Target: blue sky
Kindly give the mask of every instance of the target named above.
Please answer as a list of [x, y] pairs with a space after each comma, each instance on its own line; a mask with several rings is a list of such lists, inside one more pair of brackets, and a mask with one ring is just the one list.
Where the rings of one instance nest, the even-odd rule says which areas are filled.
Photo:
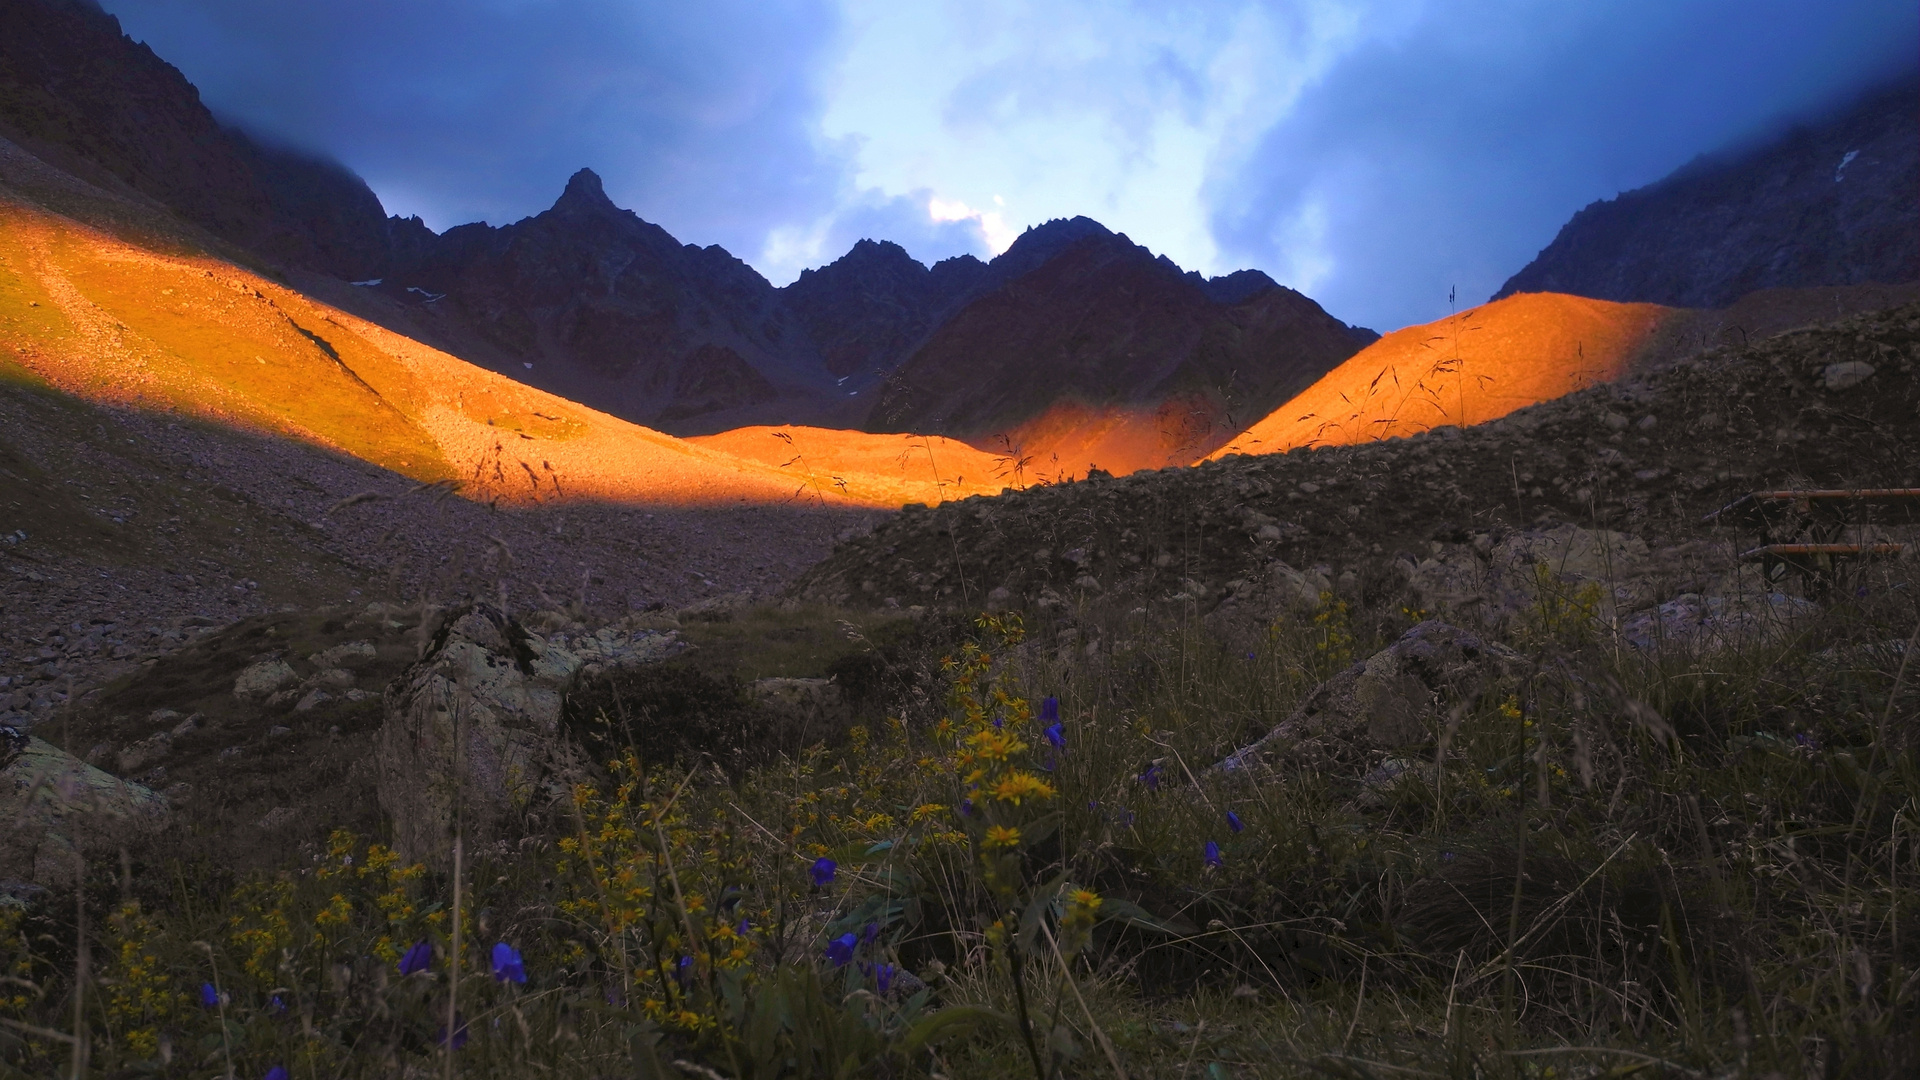
[[1750, 137], [1912, 68], [1920, 54], [1920, 5], [1903, 0], [1204, 0], [1187, 3], [1002, 0], [332, 0], [327, 4], [218, 0], [102, 0], [132, 35], [181, 68], [215, 111], [260, 132], [332, 155], [365, 177], [392, 213], [419, 214], [437, 230], [477, 219], [501, 224], [545, 209], [577, 167], [595, 168], [613, 199], [691, 243], [723, 245], [779, 284], [836, 257], [863, 236], [896, 240], [921, 260], [1001, 251], [1025, 226], [1084, 213], [1191, 268], [1215, 275], [1254, 266], [1314, 297], [1340, 318], [1384, 330], [1445, 315], [1450, 287], [1464, 304], [1481, 301], [1530, 259], [1580, 206], [1654, 180], [1702, 152]]

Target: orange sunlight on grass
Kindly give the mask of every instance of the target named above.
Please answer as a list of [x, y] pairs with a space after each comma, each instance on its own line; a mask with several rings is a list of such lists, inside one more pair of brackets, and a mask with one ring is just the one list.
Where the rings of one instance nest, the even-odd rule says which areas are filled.
[[1405, 328], [1382, 337], [1211, 455], [1214, 459], [1230, 453], [1273, 453], [1304, 446], [1344, 445], [1414, 434], [1439, 426], [1479, 424], [1627, 373], [1643, 344], [1678, 310], [1651, 304], [1623, 304], [1552, 293], [1519, 294], [1428, 324]]
[[1018, 449], [1026, 475], [1053, 481], [1082, 477], [1094, 466], [1114, 475], [1192, 464], [1219, 445], [1234, 429], [1223, 426], [1225, 411], [1217, 401], [1201, 395], [1180, 395], [1155, 406], [1090, 406], [1074, 400], [1057, 401], [1039, 416], [1024, 423], [1002, 438], [1005, 446]]
[[802, 499], [883, 506], [951, 497], [963, 477], [967, 493], [989, 489], [986, 464], [939, 447], [941, 483], [925, 465], [893, 471], [847, 465], [842, 484], [797, 485], [794, 472], [764, 454], [737, 457], [638, 426], [521, 384], [322, 304], [226, 262], [192, 254], [161, 254], [31, 205], [0, 199], [0, 366], [18, 367], [59, 390], [96, 402], [169, 411], [330, 448], [424, 482], [454, 481], [467, 498], [524, 505], [581, 499], [658, 504], [774, 503]]
[[891, 434], [788, 425], [746, 427], [684, 440], [696, 446], [776, 468], [809, 497], [845, 489], [892, 496], [895, 504], [915, 501], [929, 503], [983, 494], [998, 494], [1004, 487], [1018, 486], [1009, 460], [945, 437]]

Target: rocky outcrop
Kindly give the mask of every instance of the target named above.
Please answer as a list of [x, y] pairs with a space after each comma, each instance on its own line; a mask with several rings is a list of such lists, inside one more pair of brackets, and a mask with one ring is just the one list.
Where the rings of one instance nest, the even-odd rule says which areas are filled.
[[274, 260], [356, 280], [379, 275], [387, 266], [389, 221], [378, 199], [358, 177], [339, 165], [314, 156], [267, 146], [217, 122], [182, 73], [122, 33], [117, 20], [86, 0], [11, 0], [0, 8], [0, 133], [86, 180], [153, 199], [220, 238]]
[[1335, 675], [1309, 693], [1293, 713], [1258, 741], [1235, 752], [1215, 766], [1222, 771], [1240, 773], [1292, 768], [1373, 767], [1384, 754], [1428, 745], [1440, 735], [1453, 715], [1478, 706], [1492, 695], [1518, 695], [1533, 666], [1513, 650], [1438, 620], [1418, 624], [1387, 648]]
[[1718, 308], [1760, 289], [1920, 281], [1920, 105], [1920, 83], [1911, 82], [1867, 97], [1851, 109], [1754, 146], [1700, 158], [1655, 184], [1586, 206], [1567, 223], [1548, 247], [1503, 286], [1494, 299], [1520, 292], [1561, 292], [1612, 301], [1644, 301], [1679, 307]]
[[0, 877], [50, 884], [73, 880], [81, 860], [155, 830], [165, 824], [168, 808], [166, 799], [146, 787], [116, 778], [37, 738], [4, 727], [0, 730], [0, 816]]
[[[564, 697], [585, 664], [580, 655], [536, 635], [488, 604], [472, 604], [447, 613], [421, 658], [387, 688], [376, 756], [377, 788], [381, 808], [393, 819], [395, 848], [407, 859], [439, 866], [449, 865], [456, 826], [470, 851], [507, 835], [520, 823], [564, 801], [571, 784], [589, 778], [592, 766], [578, 746], [565, 738], [560, 721]], [[618, 666], [649, 663], [678, 651], [679, 643], [668, 635], [644, 633], [596, 639], [600, 663]]]
[[1220, 446], [1250, 418], [1264, 414], [1366, 345], [1373, 335], [1348, 327], [1300, 294], [1276, 285], [1262, 275], [1224, 279], [1216, 291], [1126, 238], [1083, 218], [1051, 223], [1022, 236], [990, 269], [1032, 267], [1000, 280], [949, 318], [890, 375], [864, 426], [871, 431], [936, 432], [987, 447], [1065, 403], [1097, 411], [1113, 407], [1138, 414], [1146, 438], [1155, 439], [1168, 420], [1156, 411], [1169, 400], [1235, 420], [1182, 440], [1191, 445], [1180, 464]]

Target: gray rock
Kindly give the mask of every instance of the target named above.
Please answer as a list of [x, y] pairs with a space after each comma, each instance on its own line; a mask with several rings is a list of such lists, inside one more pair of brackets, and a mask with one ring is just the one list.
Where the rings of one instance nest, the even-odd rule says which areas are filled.
[[361, 640], [341, 644], [311, 655], [310, 660], [316, 668], [356, 668], [374, 663], [377, 658], [377, 651], [371, 642]]
[[1876, 367], [1863, 361], [1845, 361], [1827, 365], [1822, 371], [1822, 381], [1828, 391], [1839, 391], [1849, 389], [1871, 378], [1876, 372]]
[[24, 747], [0, 772], [0, 819], [8, 824], [0, 833], [0, 876], [51, 884], [73, 880], [77, 856], [101, 854], [158, 828], [167, 820], [167, 801], [144, 786], [116, 778], [39, 739], [28, 736]]
[[1619, 636], [1639, 651], [1651, 653], [1674, 652], [1698, 656], [1733, 648], [1763, 644], [1780, 639], [1819, 610], [1817, 603], [1775, 592], [1730, 596], [1689, 593], [1622, 619]]
[[298, 681], [298, 677], [291, 667], [282, 660], [276, 659], [253, 664], [244, 669], [236, 679], [233, 690], [234, 696], [242, 701], [256, 701], [268, 698], [289, 685]]
[[[584, 666], [579, 654], [534, 635], [490, 604], [474, 604], [448, 612], [431, 638], [426, 654], [389, 685], [383, 698], [384, 718], [376, 749], [376, 784], [380, 805], [394, 820], [394, 847], [407, 859], [444, 868], [450, 861], [456, 805], [469, 850], [508, 834], [527, 814], [543, 812], [567, 799], [571, 784], [590, 777], [590, 762], [560, 734], [562, 698]], [[595, 648], [617, 667], [663, 659], [684, 647], [669, 635], [639, 634], [602, 641]]]
[[1358, 769], [1370, 767], [1379, 754], [1430, 743], [1455, 707], [1471, 707], [1489, 694], [1514, 688], [1533, 666], [1510, 649], [1436, 619], [1417, 624], [1393, 644], [1317, 686], [1291, 715], [1265, 736], [1218, 763], [1217, 768], [1230, 772], [1258, 770], [1290, 765], [1307, 768], [1342, 766]]

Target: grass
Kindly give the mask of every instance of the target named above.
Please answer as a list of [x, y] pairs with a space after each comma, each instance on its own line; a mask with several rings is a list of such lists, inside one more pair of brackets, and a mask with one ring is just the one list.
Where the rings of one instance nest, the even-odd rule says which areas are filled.
[[[1076, 636], [1003, 618], [835, 630], [881, 672], [876, 707], [845, 737], [731, 771], [624, 755], [562, 801], [561, 826], [466, 856], [458, 1001], [467, 1039], [449, 1058], [444, 1043], [454, 885], [345, 830], [268, 870], [226, 874], [158, 846], [95, 863], [83, 887], [0, 907], [7, 978], [0, 1060], [21, 1074], [62, 1074], [71, 1066], [77, 909], [92, 929], [83, 1026], [88, 1060], [99, 1075], [225, 1075], [233, 1075], [384, 1076], [449, 1068], [466, 1075], [1399, 1076], [1890, 1076], [1915, 1067], [1919, 777], [1911, 738], [1920, 674], [1904, 662], [1917, 612], [1902, 582], [1884, 578], [1790, 634], [1710, 656], [1633, 654], [1557, 606], [1515, 641], [1545, 665], [1520, 688], [1458, 703], [1397, 775], [1278, 769], [1253, 782], [1208, 767], [1285, 715], [1320, 680], [1400, 634], [1415, 615], [1355, 597], [1276, 624], [1251, 655], [1212, 639], [1195, 617], [1078, 611]], [[753, 612], [734, 627], [735, 642], [826, 632], [819, 612]], [[496, 942], [523, 956], [526, 983], [494, 978]], [[433, 957], [425, 971], [401, 976], [400, 957], [421, 940]]]

